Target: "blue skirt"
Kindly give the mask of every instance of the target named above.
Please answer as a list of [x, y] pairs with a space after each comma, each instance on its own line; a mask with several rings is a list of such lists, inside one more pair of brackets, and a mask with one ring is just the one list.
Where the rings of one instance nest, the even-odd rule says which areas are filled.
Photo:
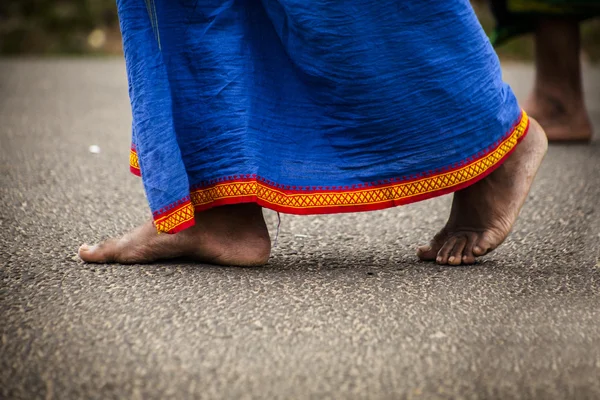
[[336, 213], [375, 210], [425, 199], [458, 190], [482, 178], [498, 167], [527, 131], [528, 121], [510, 88], [502, 81], [499, 62], [473, 11], [468, 0], [443, 1], [435, 0], [217, 0], [189, 1], [153, 0], [118, 0], [118, 7], [123, 39], [133, 117], [133, 136], [130, 163], [132, 172], [141, 176], [158, 231], [174, 233], [194, 224], [194, 213], [218, 205], [252, 202], [277, 211], [296, 214]]

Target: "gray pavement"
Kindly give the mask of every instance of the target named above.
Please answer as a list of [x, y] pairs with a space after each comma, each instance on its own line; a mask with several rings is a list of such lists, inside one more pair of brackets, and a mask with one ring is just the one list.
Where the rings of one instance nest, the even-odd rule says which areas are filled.
[[[474, 267], [444, 268], [416, 261], [413, 248], [440, 228], [448, 212], [450, 197], [378, 212], [347, 215], [299, 217], [283, 215], [279, 242], [267, 267], [247, 269], [173, 263], [144, 266], [85, 265], [73, 258], [78, 245], [123, 232], [149, 217], [140, 181], [128, 172], [130, 117], [123, 61], [112, 59], [75, 59], [67, 60], [3, 60], [0, 69], [0, 399], [26, 399], [307, 398], [358, 399], [587, 399], [600, 398], [600, 144], [552, 146], [520, 219], [506, 244]], [[600, 70], [586, 69], [585, 76], [588, 103], [596, 129], [600, 133]], [[531, 88], [532, 68], [510, 63], [505, 66], [505, 76], [521, 97]], [[277, 218], [267, 211], [268, 222], [274, 231]], [[90, 154], [88, 146], [100, 145], [101, 154]]]

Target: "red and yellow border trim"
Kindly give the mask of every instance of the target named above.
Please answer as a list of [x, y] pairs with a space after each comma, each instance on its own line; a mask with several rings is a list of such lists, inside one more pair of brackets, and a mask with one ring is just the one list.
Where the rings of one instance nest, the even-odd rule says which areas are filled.
[[130, 172], [137, 176], [141, 177], [141, 173], [138, 156], [134, 146], [132, 146], [130, 150], [129, 164], [130, 168]]
[[[305, 187], [285, 186], [254, 175], [226, 177], [191, 189], [190, 196], [163, 210], [154, 215], [156, 228], [161, 232], [176, 233], [194, 224], [194, 211], [200, 211], [222, 205], [253, 202], [270, 209], [281, 212], [300, 215], [366, 211], [377, 210], [410, 203], [450, 193], [475, 183], [495, 170], [514, 149], [519, 141], [526, 135], [529, 125], [528, 116], [523, 111], [520, 118], [509, 133], [501, 140], [493, 144], [487, 149], [459, 164], [443, 169], [422, 174], [417, 176], [396, 178], [348, 187]], [[130, 167], [133, 174], [140, 175], [139, 161], [134, 148], [130, 154]]]
[[154, 224], [159, 232], [175, 233], [185, 229], [194, 225], [194, 207], [189, 199], [178, 206], [169, 210], [161, 215], [154, 215]]

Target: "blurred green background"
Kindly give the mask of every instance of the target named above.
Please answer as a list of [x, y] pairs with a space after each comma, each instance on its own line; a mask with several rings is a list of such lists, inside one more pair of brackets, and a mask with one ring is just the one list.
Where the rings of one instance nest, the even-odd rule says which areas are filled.
[[[0, 0], [0, 54], [8, 55], [23, 54], [49, 55], [62, 54], [98, 55], [121, 54], [121, 46], [115, 0]], [[596, 19], [582, 23], [583, 58], [591, 62], [600, 62], [600, 20]], [[531, 35], [525, 35], [498, 48], [499, 55], [505, 59], [530, 60], [533, 53], [533, 41]], [[492, 30], [494, 23], [485, 0], [474, 0], [473, 4], [483, 26], [488, 33]]]
[[115, 0], [0, 0], [0, 54], [107, 54], [120, 53], [121, 49], [120, 37]]

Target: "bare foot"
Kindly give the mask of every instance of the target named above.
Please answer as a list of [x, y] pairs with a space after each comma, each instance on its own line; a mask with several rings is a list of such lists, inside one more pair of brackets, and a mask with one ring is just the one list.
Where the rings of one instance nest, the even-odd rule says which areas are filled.
[[476, 257], [482, 256], [492, 251], [504, 241], [511, 229], [527, 196], [535, 175], [547, 149], [547, 142], [544, 131], [534, 119], [530, 118], [529, 132], [504, 163], [488, 176], [477, 183], [455, 193], [450, 216], [446, 225], [431, 241], [429, 245], [420, 247], [417, 256], [422, 260], [435, 261], [439, 264], [457, 265], [474, 263]]
[[528, 114], [539, 122], [543, 127], [549, 141], [559, 142], [576, 141], [590, 141], [592, 137], [592, 126], [584, 104], [582, 99], [574, 99], [568, 100], [567, 96], [553, 95], [547, 89], [545, 94], [542, 90], [535, 90], [526, 103], [524, 107]]
[[150, 263], [155, 261], [181, 257], [205, 263], [238, 266], [258, 266], [266, 263], [270, 255], [271, 243], [262, 213], [262, 209], [254, 204], [242, 204], [238, 205], [217, 207], [197, 214], [195, 225], [176, 234], [158, 234], [152, 220], [119, 238], [109, 239], [98, 245], [92, 246], [82, 245], [79, 250], [79, 255], [82, 260], [92, 263], [112, 263], [129, 264]]
[[584, 102], [581, 69], [579, 20], [567, 17], [549, 17], [538, 19], [535, 32], [535, 60], [536, 74], [533, 92], [524, 107], [528, 114], [537, 120], [545, 130], [548, 140], [553, 141], [589, 141], [592, 136], [592, 126]]

